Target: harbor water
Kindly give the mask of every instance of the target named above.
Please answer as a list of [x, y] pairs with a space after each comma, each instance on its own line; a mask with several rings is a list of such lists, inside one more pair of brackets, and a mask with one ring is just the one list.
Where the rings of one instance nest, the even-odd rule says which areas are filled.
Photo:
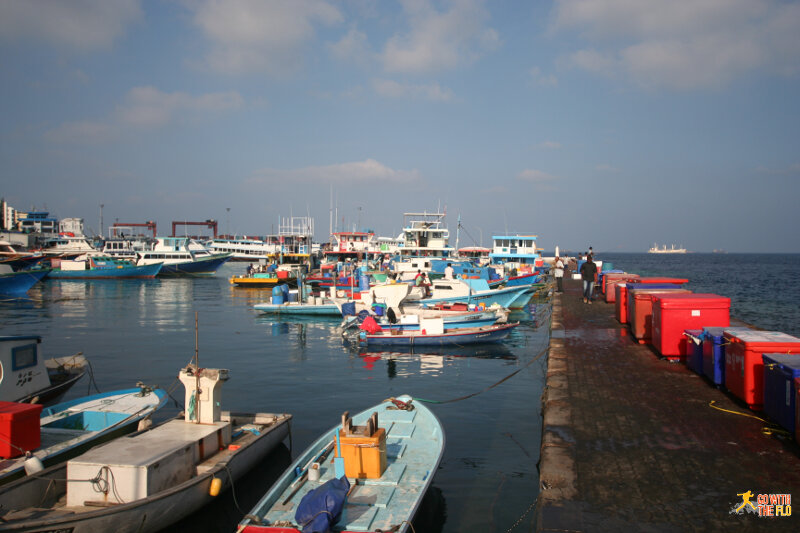
[[[228, 283], [229, 275], [242, 273], [247, 265], [229, 262], [212, 278], [136, 280], [46, 281], [31, 289], [29, 300], [0, 302], [0, 335], [41, 334], [44, 357], [82, 352], [90, 360], [96, 385], [103, 391], [134, 386], [138, 381], [167, 388], [180, 405], [185, 393], [176, 378], [179, 369], [189, 362], [195, 351], [195, 311], [199, 322], [199, 357], [201, 366], [230, 369], [230, 380], [223, 385], [222, 406], [225, 410], [284, 412], [293, 414], [291, 451], [279, 448], [258, 470], [234, 487], [234, 495], [222, 494], [217, 505], [202, 510], [169, 531], [233, 532], [243, 513], [252, 507], [289, 464], [289, 458], [300, 453], [323, 432], [339, 423], [343, 411], [359, 412], [391, 396], [406, 394], [425, 401], [442, 422], [446, 437], [445, 455], [414, 525], [417, 532], [507, 531], [524, 515], [516, 531], [532, 531], [533, 515], [530, 511], [538, 493], [537, 467], [541, 428], [540, 399], [544, 380], [549, 332], [549, 305], [535, 305], [510, 317], [522, 323], [503, 344], [397, 353], [365, 352], [343, 343], [337, 318], [290, 318], [258, 314], [252, 306], [270, 300], [271, 290], [235, 288]], [[84, 378], [67, 394], [67, 399], [86, 394], [91, 380]], [[160, 414], [161, 418], [175, 414], [183, 407], [171, 402]]]
[[[538, 494], [538, 463], [541, 434], [541, 396], [546, 370], [550, 309], [546, 303], [536, 303], [509, 318], [522, 323], [503, 344], [409, 352], [366, 352], [343, 343], [337, 318], [293, 318], [261, 315], [252, 306], [270, 300], [271, 290], [233, 288], [227, 280], [230, 275], [244, 273], [245, 263], [228, 263], [211, 278], [136, 280], [47, 281], [32, 288], [27, 299], [0, 301], [0, 335], [41, 335], [44, 357], [83, 352], [92, 365], [94, 383], [103, 391], [131, 387], [138, 381], [167, 388], [175, 400], [159, 414], [162, 419], [181, 411], [184, 391], [176, 378], [178, 370], [190, 361], [195, 351], [195, 311], [199, 321], [199, 355], [201, 367], [229, 368], [231, 379], [223, 386], [223, 410], [288, 412], [294, 415], [291, 445], [275, 451], [252, 473], [211, 505], [168, 530], [185, 531], [230, 532], [298, 453], [325, 431], [338, 423], [343, 411], [358, 412], [384, 399], [406, 393], [428, 404], [441, 420], [447, 437], [444, 458], [414, 524], [416, 532], [497, 532], [534, 530], [532, 507]], [[800, 254], [688, 254], [682, 255], [600, 254], [596, 257], [626, 271], [647, 275], [681, 276], [690, 279], [689, 287], [696, 292], [710, 292], [732, 297], [732, 315], [756, 326], [800, 336]], [[87, 394], [91, 381], [86, 377], [69, 392], [66, 399]]]

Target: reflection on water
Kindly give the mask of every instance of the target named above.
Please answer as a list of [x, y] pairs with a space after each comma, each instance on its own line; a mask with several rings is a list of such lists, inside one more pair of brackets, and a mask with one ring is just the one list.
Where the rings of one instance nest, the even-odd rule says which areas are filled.
[[[176, 372], [195, 354], [194, 312], [199, 314], [199, 350], [201, 366], [230, 369], [230, 380], [223, 389], [223, 410], [292, 412], [292, 437], [297, 454], [340, 421], [343, 411], [358, 412], [392, 395], [410, 394], [418, 401], [428, 401], [444, 427], [447, 443], [442, 463], [434, 479], [433, 499], [439, 501], [426, 519], [423, 512], [413, 521], [417, 532], [508, 531], [539, 493], [536, 465], [541, 437], [540, 399], [546, 367], [544, 357], [529, 365], [548, 341], [548, 306], [535, 305], [511, 317], [522, 322], [503, 343], [411, 351], [368, 351], [343, 342], [337, 317], [289, 317], [260, 314], [252, 306], [269, 300], [271, 291], [232, 288], [226, 279], [242, 265], [224, 265], [217, 276], [207, 278], [139, 280], [48, 281], [35, 286], [28, 301], [0, 302], [0, 335], [42, 335], [44, 352], [50, 357], [82, 351], [91, 362], [98, 387], [103, 391], [133, 386], [138, 381], [174, 388], [173, 394], [182, 404], [183, 394]], [[178, 531], [234, 531], [240, 515], [230, 500], [225, 510], [204, 510]], [[240, 506], [246, 512], [267, 490], [277, 475], [258, 478], [250, 488], [235, 487]], [[86, 394], [86, 381], [69, 390], [66, 400]], [[182, 408], [170, 404], [171, 415]], [[284, 459], [278, 471], [288, 466]]]

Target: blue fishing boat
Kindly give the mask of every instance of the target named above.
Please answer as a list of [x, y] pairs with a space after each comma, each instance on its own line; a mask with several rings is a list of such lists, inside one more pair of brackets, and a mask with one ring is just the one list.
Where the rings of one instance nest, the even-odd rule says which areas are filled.
[[133, 278], [154, 278], [161, 270], [163, 262], [138, 266], [127, 260], [102, 256], [94, 257], [90, 256], [81, 259], [65, 260], [53, 260], [53, 266], [59, 265], [50, 272], [49, 277], [55, 279], [110, 279]]
[[[442, 303], [452, 303], [483, 304], [487, 307], [496, 304], [506, 308], [511, 308], [512, 303], [524, 293], [529, 290], [528, 286], [502, 288], [503, 289], [490, 289], [485, 279], [442, 280], [434, 280], [431, 286], [431, 296], [422, 298], [416, 302], [412, 299], [414, 295], [421, 296], [414, 292], [405, 299], [404, 304], [420, 303], [428, 305]], [[419, 291], [419, 287], [414, 287], [415, 291]]]
[[[449, 314], [438, 317], [432, 316], [428, 317], [414, 314], [408, 315], [401, 315], [397, 321], [393, 323], [385, 316], [374, 317], [378, 325], [383, 329], [402, 331], [416, 331], [424, 328], [426, 322], [433, 318], [441, 318], [444, 328], [449, 329], [475, 328], [489, 326], [495, 324], [501, 316], [505, 318], [507, 313], [498, 314], [493, 310], [485, 311], [465, 311], [455, 314]], [[359, 316], [346, 317], [343, 328], [351, 327], [358, 324]]]
[[[14, 443], [14, 436], [4, 436], [19, 455], [0, 460], [0, 485], [24, 475], [28, 471], [33, 471], [65, 461], [109, 439], [135, 431], [140, 420], [149, 416], [167, 402], [167, 394], [165, 390], [140, 387], [98, 394], [42, 408], [38, 405], [30, 406], [41, 410], [39, 425], [40, 430], [39, 445], [31, 449]], [[3, 405], [11, 410], [14, 406], [27, 405], [8, 402]]]
[[531, 272], [533, 273], [528, 273], [510, 277], [507, 280], [505, 284], [506, 287], [519, 286], [529, 286], [539, 282], [541, 275], [536, 272]]
[[[305, 450], [240, 524], [238, 533], [299, 533], [307, 523], [316, 531], [378, 532], [387, 531], [402, 533], [409, 531], [423, 497], [430, 485], [443, 455], [445, 438], [441, 423], [429, 409], [406, 396], [391, 398], [350, 418], [345, 412], [342, 425], [332, 428]], [[333, 504], [329, 509], [314, 504], [317, 498]], [[316, 520], [335, 523], [321, 525]]]
[[0, 264], [0, 294], [17, 297], [26, 295], [27, 291], [47, 275], [49, 270], [45, 269], [35, 270], [31, 270], [13, 271], [9, 265]]
[[506, 338], [513, 329], [518, 326], [519, 322], [502, 324], [473, 328], [441, 329], [435, 330], [428, 326], [420, 330], [408, 330], [402, 331], [384, 330], [371, 333], [362, 330], [356, 335], [351, 334], [350, 341], [369, 346], [459, 346], [469, 344], [499, 342]]
[[254, 309], [263, 313], [291, 315], [306, 315], [329, 316], [341, 316], [341, 312], [335, 303], [324, 303], [316, 304], [296, 302], [286, 302], [282, 304], [264, 303], [254, 305]]

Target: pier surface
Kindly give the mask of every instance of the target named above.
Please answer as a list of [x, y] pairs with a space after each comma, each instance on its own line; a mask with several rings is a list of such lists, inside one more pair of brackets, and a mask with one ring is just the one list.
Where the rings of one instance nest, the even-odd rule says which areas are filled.
[[[537, 507], [538, 531], [800, 531], [800, 448], [792, 438], [763, 434], [764, 421], [713, 409], [710, 403], [727, 410], [763, 417], [681, 364], [662, 360], [650, 345], [639, 345], [614, 317], [614, 306], [598, 300], [591, 305], [582, 303], [580, 281], [565, 280], [565, 292], [553, 296], [553, 317], [546, 389], [543, 396], [543, 430], [540, 469], [541, 491]], [[762, 517], [755, 513], [731, 513], [741, 505], [745, 493], [751, 490], [755, 507], [758, 494], [787, 494], [794, 498], [791, 516]]]

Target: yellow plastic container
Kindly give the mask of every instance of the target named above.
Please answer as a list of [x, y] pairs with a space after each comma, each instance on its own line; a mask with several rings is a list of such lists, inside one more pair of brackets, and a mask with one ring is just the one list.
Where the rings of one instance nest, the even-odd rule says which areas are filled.
[[341, 453], [345, 463], [345, 475], [349, 478], [359, 478], [376, 479], [381, 477], [387, 466], [386, 445], [386, 434], [384, 428], [378, 428], [371, 437], [359, 435], [345, 435], [344, 430], [339, 430]]

